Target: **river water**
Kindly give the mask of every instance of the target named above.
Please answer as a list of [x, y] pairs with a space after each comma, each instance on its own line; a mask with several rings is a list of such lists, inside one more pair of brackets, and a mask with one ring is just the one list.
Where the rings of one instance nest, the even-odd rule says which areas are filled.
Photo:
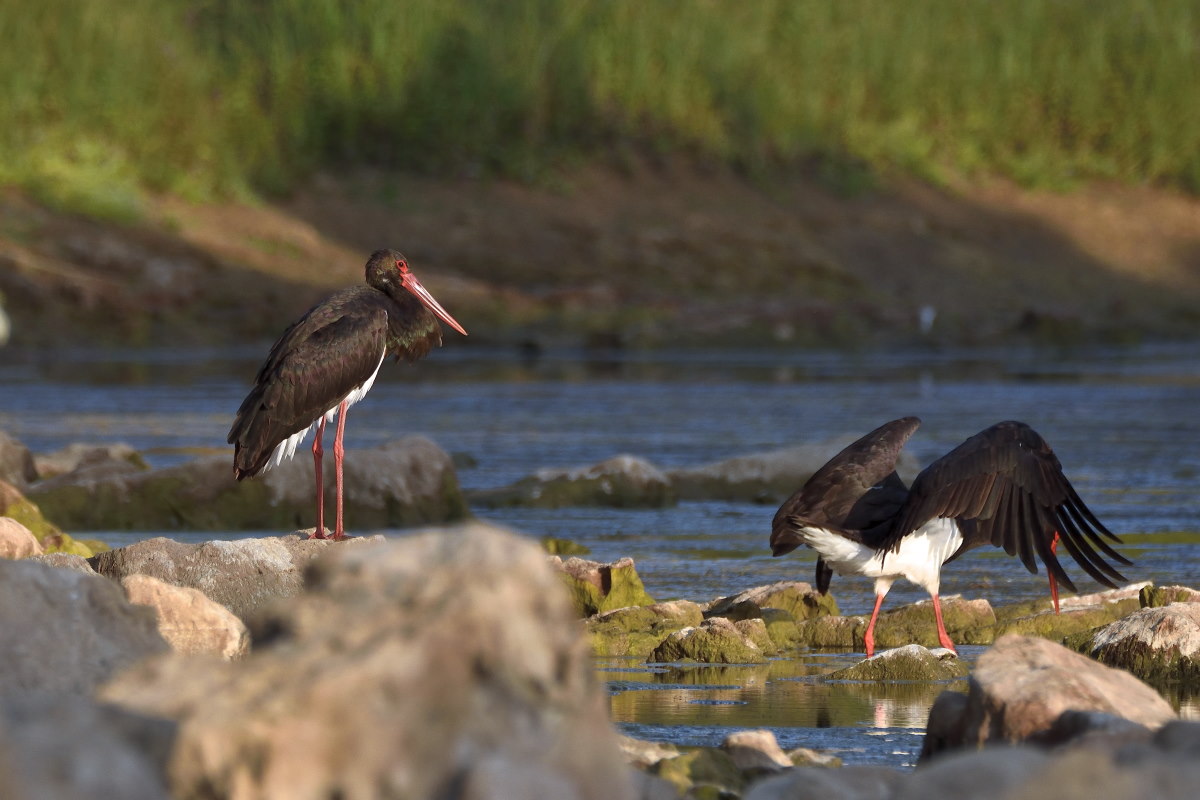
[[[370, 395], [348, 415], [347, 448], [366, 447], [412, 432], [427, 435], [468, 464], [458, 475], [465, 489], [500, 487], [543, 467], [584, 466], [623, 452], [641, 456], [661, 467], [693, 466], [733, 456], [864, 433], [889, 419], [915, 414], [925, 421], [907, 447], [922, 466], [992, 422], [1015, 418], [1031, 424], [1051, 443], [1080, 494], [1107, 526], [1127, 540], [1128, 579], [1200, 586], [1200, 491], [1200, 355], [1193, 344], [1060, 351], [919, 349], [900, 352], [715, 351], [591, 354], [552, 351], [530, 361], [507, 351], [455, 345], [437, 351], [416, 365], [386, 365]], [[234, 350], [56, 351], [52, 353], [0, 350], [0, 427], [40, 453], [77, 441], [130, 443], [160, 467], [202, 452], [223, 450], [230, 421], [266, 349], [265, 345]], [[612, 690], [614, 720], [633, 735], [685, 744], [716, 744], [730, 729], [772, 727], [783, 745], [831, 748], [850, 762], [912, 763], [929, 704], [944, 687], [824, 685], [805, 676], [854, 662], [854, 654], [812, 654], [758, 668], [670, 669], [608, 659], [596, 665]], [[780, 579], [812, 579], [811, 551], [771, 559], [766, 543], [774, 506], [724, 502], [691, 502], [660, 510], [579, 509], [486, 511], [480, 515], [533, 536], [556, 535], [588, 545], [597, 561], [632, 556], [652, 596], [703, 601]], [[997, 604], [1044, 595], [1047, 584], [998, 551], [975, 551], [946, 568], [942, 593], [986, 598]], [[834, 577], [834, 591], [845, 613], [869, 612], [871, 582]], [[900, 582], [888, 597], [889, 606], [923, 598], [920, 590]], [[87, 532], [116, 546], [153, 534]], [[231, 538], [272, 532], [170, 534], [181, 539]], [[1098, 588], [1069, 559], [1064, 562], [1083, 592]]]

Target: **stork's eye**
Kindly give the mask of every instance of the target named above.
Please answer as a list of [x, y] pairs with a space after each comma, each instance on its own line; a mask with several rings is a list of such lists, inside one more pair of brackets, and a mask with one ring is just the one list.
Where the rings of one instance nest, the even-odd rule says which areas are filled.
[[396, 265], [399, 270], [401, 274], [405, 274], [409, 271], [409, 267], [406, 261], [402, 260], [397, 260]]

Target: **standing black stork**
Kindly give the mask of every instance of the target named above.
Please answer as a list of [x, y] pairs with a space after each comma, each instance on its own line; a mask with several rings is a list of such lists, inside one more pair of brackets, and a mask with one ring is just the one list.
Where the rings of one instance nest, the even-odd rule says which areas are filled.
[[317, 429], [313, 446], [316, 488], [316, 528], [311, 538], [326, 539], [323, 522], [322, 437], [326, 423], [338, 417], [334, 446], [336, 485], [336, 521], [332, 539], [343, 540], [343, 438], [347, 409], [369, 391], [387, 354], [413, 362], [443, 341], [438, 318], [466, 336], [464, 328], [447, 313], [412, 273], [404, 256], [392, 249], [373, 252], [365, 267], [366, 284], [341, 290], [317, 305], [289, 327], [275, 343], [238, 411], [226, 441], [235, 445], [234, 476], [238, 480], [257, 475], [291, 457], [312, 428]]
[[909, 489], [894, 471], [902, 447], [921, 423], [917, 417], [906, 417], [885, 424], [846, 447], [820, 469], [784, 503], [774, 517], [770, 541], [775, 557], [806, 544], [818, 551], [817, 586], [824, 593], [833, 571], [875, 578], [876, 602], [863, 640], [868, 658], [874, 654], [874, 629], [882, 602], [895, 580], [903, 577], [927, 590], [932, 598], [940, 645], [955, 650], [943, 622], [938, 592], [942, 565], [973, 548], [991, 544], [1019, 557], [1030, 573], [1037, 573], [1036, 555], [1045, 563], [1057, 613], [1057, 583], [1076, 591], [1055, 555], [1060, 540], [1083, 570], [1106, 587], [1126, 579], [1096, 551], [1125, 565], [1132, 564], [1104, 542], [1103, 535], [1120, 544], [1120, 539], [1103, 526], [1075, 492], [1048, 443], [1028, 425], [1014, 421], [1000, 422], [978, 433], [922, 470]]

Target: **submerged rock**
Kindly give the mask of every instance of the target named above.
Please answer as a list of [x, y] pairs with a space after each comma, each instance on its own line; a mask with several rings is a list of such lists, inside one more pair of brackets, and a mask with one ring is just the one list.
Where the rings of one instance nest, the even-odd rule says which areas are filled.
[[1104, 664], [1125, 670], [1146, 681], [1154, 683], [1188, 682], [1200, 680], [1200, 603], [1180, 602], [1164, 606], [1141, 609], [1118, 621], [1067, 639], [1067, 646]]
[[847, 668], [822, 676], [826, 680], [894, 682], [926, 682], [966, 678], [970, 671], [966, 663], [960, 660], [954, 652], [944, 648], [930, 649], [914, 643], [897, 648], [886, 650]]
[[598, 656], [627, 656], [647, 658], [669, 633], [688, 627], [700, 625], [703, 619], [700, 605], [690, 601], [674, 601], [643, 606], [634, 606], [617, 609], [592, 616], [585, 623], [588, 636], [594, 654]]
[[654, 600], [646, 591], [632, 559], [626, 557], [607, 564], [572, 557], [565, 560], [553, 555], [548, 561], [558, 570], [573, 605], [580, 617], [587, 617], [615, 609], [653, 604]]
[[619, 455], [591, 466], [568, 469], [544, 469], [507, 487], [469, 492], [471, 504], [490, 508], [513, 507], [559, 508], [577, 506], [591, 506], [633, 508], [655, 508], [673, 506], [677, 501], [669, 479], [658, 469], [647, 461], [630, 455]]
[[763, 638], [767, 641], [765, 628], [760, 621], [761, 633], [745, 625], [746, 621], [735, 623], [721, 617], [707, 619], [699, 626], [685, 628], [670, 634], [651, 654], [647, 661], [662, 662], [696, 661], [704, 663], [749, 664], [765, 662], [767, 654], [763, 648]]
[[[295, 457], [253, 479], [235, 482], [228, 457], [214, 456], [159, 470], [148, 471], [120, 468], [81, 471], [42, 481], [30, 493], [50, 519], [72, 530], [108, 529], [125, 530], [294, 530], [314, 521], [312, 458]], [[396, 527], [460, 520], [469, 514], [449, 455], [425, 437], [412, 436], [371, 449], [348, 452], [345, 459], [345, 521], [348, 528]], [[326, 488], [326, 515], [332, 515], [334, 488], [330, 479]]]
[[4, 662], [0, 674], [0, 696], [40, 692], [86, 695], [119, 670], [148, 655], [167, 650], [167, 646], [157, 631], [152, 611], [129, 603], [117, 585], [98, 576], [41, 565], [27, 560], [12, 562], [0, 559], [0, 622], [0, 653]]
[[980, 656], [972, 673], [965, 701], [940, 699], [934, 704], [927, 727], [931, 734], [921, 755], [925, 759], [945, 750], [1003, 742], [1020, 742], [1045, 733], [1065, 711], [1097, 711], [1117, 715], [1140, 725], [1157, 727], [1177, 717], [1169, 704], [1151, 688], [1128, 673], [1102, 665], [1042, 638], [1006, 635]]
[[169, 790], [174, 797], [302, 798], [307, 797], [461, 797], [482, 800], [547, 796], [577, 800], [633, 800], [633, 784], [607, 713], [608, 704], [574, 615], [541, 548], [518, 536], [481, 524], [434, 531], [364, 546], [333, 548], [313, 564], [306, 592], [263, 613], [254, 627], [255, 650], [244, 659], [227, 663], [170, 653], [127, 671], [103, 689], [102, 698], [140, 714], [165, 718], [179, 725], [170, 753]]

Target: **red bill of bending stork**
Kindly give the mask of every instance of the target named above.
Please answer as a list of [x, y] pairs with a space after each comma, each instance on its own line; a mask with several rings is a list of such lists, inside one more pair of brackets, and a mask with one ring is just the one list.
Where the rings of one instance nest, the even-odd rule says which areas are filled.
[[337, 419], [334, 447], [336, 498], [336, 520], [332, 539], [343, 539], [343, 440], [347, 409], [368, 393], [386, 356], [414, 362], [443, 341], [439, 319], [466, 336], [464, 328], [440, 305], [413, 274], [405, 257], [392, 249], [373, 252], [365, 267], [365, 284], [341, 290], [315, 306], [282, 333], [259, 370], [252, 389], [241, 404], [227, 438], [234, 447], [234, 476], [238, 480], [254, 476], [290, 458], [311, 429], [316, 431], [313, 447], [316, 489], [316, 526], [312, 538], [325, 538], [322, 469], [322, 437], [326, 423]]
[[1058, 585], [1077, 591], [1055, 554], [1059, 541], [1088, 575], [1107, 587], [1126, 580], [1103, 556], [1125, 565], [1132, 564], [1109, 546], [1104, 537], [1120, 543], [1083, 502], [1062, 471], [1061, 464], [1046, 441], [1028, 425], [1014, 421], [1001, 422], [982, 431], [927, 466], [907, 488], [894, 470], [901, 448], [921, 423], [917, 417], [906, 417], [885, 424], [846, 447], [820, 469], [784, 503], [774, 517], [770, 542], [775, 557], [806, 544], [818, 552], [816, 579], [818, 590], [826, 592], [832, 572], [874, 578], [876, 599], [864, 640], [867, 657], [874, 654], [874, 629], [883, 599], [896, 579], [903, 577], [927, 590], [932, 598], [940, 645], [955, 650], [943, 622], [939, 598], [941, 565], [976, 547], [992, 544], [1018, 557], [1031, 573], [1037, 573], [1037, 558], [1046, 565], [1056, 613], [1058, 609]]

